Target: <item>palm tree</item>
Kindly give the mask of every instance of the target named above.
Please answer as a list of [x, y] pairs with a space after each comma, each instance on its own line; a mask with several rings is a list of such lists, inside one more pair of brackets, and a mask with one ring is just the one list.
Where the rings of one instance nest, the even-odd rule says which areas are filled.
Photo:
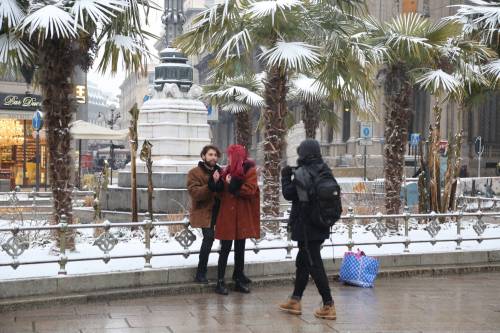
[[401, 205], [400, 194], [403, 176], [410, 115], [410, 104], [415, 78], [412, 74], [413, 70], [424, 67], [428, 67], [436, 61], [435, 55], [440, 46], [445, 45], [450, 38], [455, 38], [461, 35], [462, 25], [455, 20], [442, 20], [434, 23], [416, 13], [410, 13], [401, 15], [388, 22], [380, 24], [374, 19], [368, 19], [366, 42], [372, 44], [383, 58], [384, 67], [381, 73], [385, 76], [384, 85], [385, 103], [386, 111], [384, 117], [385, 132], [384, 157], [384, 165], [386, 200], [385, 204], [387, 214], [399, 213]]
[[263, 211], [265, 215], [277, 216], [279, 212], [279, 174], [286, 131], [288, 80], [291, 73], [303, 71], [320, 61], [317, 47], [304, 42], [306, 35], [307, 19], [306, 14], [310, 3], [302, 0], [285, 0], [247, 1], [225, 0], [222, 4], [218, 4], [206, 10], [193, 19], [193, 27], [176, 41], [176, 45], [188, 54], [198, 54], [207, 52], [215, 54], [215, 67], [220, 68], [217, 80], [233, 76], [237, 73], [248, 72], [252, 65], [254, 55], [258, 53], [258, 58], [265, 68], [263, 121], [264, 127], [264, 140], [263, 144], [264, 158], [263, 176], [264, 180], [263, 199]]
[[99, 49], [103, 52], [97, 67], [103, 72], [109, 68], [115, 73], [121, 61], [126, 69], [135, 71], [144, 70], [145, 59], [148, 55], [145, 38], [150, 35], [141, 28], [142, 8], [146, 16], [151, 5], [149, 0], [81, 0], [60, 1], [38, 0], [31, 1], [19, 0], [2, 0], [0, 7], [1, 28], [0, 33], [0, 63], [9, 67], [37, 67], [36, 75], [42, 91], [49, 152], [49, 178], [53, 195], [54, 215], [53, 223], [59, 223], [62, 215], [66, 215], [69, 223], [73, 221], [71, 195], [73, 188], [71, 177], [73, 166], [71, 159], [70, 146], [71, 139], [69, 125], [76, 110], [76, 106], [73, 94], [74, 89], [72, 78], [75, 67], [80, 66], [85, 72], [91, 67]]
[[247, 1], [226, 0], [221, 4], [216, 5], [194, 18], [192, 28], [178, 39], [176, 45], [188, 54], [199, 54], [205, 52], [215, 54], [214, 64], [217, 80], [223, 80], [243, 71], [250, 72], [254, 69], [253, 59], [256, 54], [265, 71], [264, 88], [264, 106], [261, 118], [263, 126], [264, 136], [263, 146], [264, 156], [263, 176], [264, 180], [263, 199], [263, 214], [275, 216], [279, 214], [279, 174], [288, 120], [287, 96], [292, 75], [306, 72], [313, 67], [322, 65], [321, 50], [326, 44], [324, 39], [311, 37], [318, 34], [318, 29], [337, 29], [333, 35], [346, 37], [349, 33], [341, 29], [356, 21], [350, 12], [365, 2], [360, 0], [331, 0], [327, 1], [281, 0]]
[[251, 111], [255, 108], [260, 109], [264, 106], [264, 100], [262, 96], [262, 84], [255, 75], [248, 74], [246, 75], [228, 78], [225, 82], [220, 84], [216, 83], [204, 86], [204, 98], [208, 100], [212, 106], [220, 107], [222, 111], [234, 114], [236, 118], [236, 143], [244, 146], [250, 149], [252, 134], [252, 127], [250, 115]]

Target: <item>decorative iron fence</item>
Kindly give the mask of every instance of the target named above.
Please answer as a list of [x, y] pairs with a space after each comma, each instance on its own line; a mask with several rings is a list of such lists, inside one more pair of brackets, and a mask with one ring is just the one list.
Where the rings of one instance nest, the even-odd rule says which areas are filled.
[[474, 196], [461, 196], [457, 198], [457, 204], [463, 207], [464, 211], [475, 211], [479, 210], [484, 211], [500, 211], [500, 198], [493, 198]]
[[[199, 251], [190, 249], [197, 237], [189, 226], [189, 220], [186, 215], [182, 221], [153, 221], [147, 220], [142, 222], [112, 223], [106, 221], [99, 224], [67, 224], [66, 216], [61, 216], [61, 223], [54, 225], [30, 226], [21, 226], [15, 223], [7, 227], [0, 227], [0, 233], [9, 233], [10, 237], [1, 244], [1, 248], [10, 256], [11, 262], [0, 262], [0, 267], [9, 266], [15, 269], [22, 265], [31, 265], [52, 263], [60, 265], [58, 274], [63, 275], [67, 274], [66, 266], [68, 262], [77, 262], [101, 260], [106, 263], [112, 260], [135, 258], [144, 258], [144, 269], [152, 268], [151, 259], [155, 257], [168, 256], [183, 256], [187, 258], [192, 254], [198, 254]], [[347, 228], [347, 242], [325, 244], [324, 247], [347, 247], [350, 251], [356, 246], [363, 246], [374, 245], [378, 247], [391, 244], [398, 244], [403, 245], [403, 252], [408, 254], [410, 244], [426, 243], [435, 244], [441, 242], [456, 242], [455, 250], [461, 250], [461, 243], [473, 241], [480, 243], [487, 240], [500, 240], [500, 234], [489, 237], [482, 236], [490, 226], [483, 221], [484, 217], [498, 219], [500, 212], [466, 212], [462, 210], [457, 212], [442, 214], [435, 213], [425, 214], [411, 214], [408, 208], [401, 214], [388, 215], [380, 213], [368, 215], [355, 215], [353, 208], [349, 207], [346, 215], [342, 216], [338, 224]], [[270, 250], [285, 250], [287, 259], [291, 259], [293, 250], [295, 246], [291, 239], [291, 234], [287, 227], [287, 218], [262, 218], [262, 238], [258, 240], [253, 239], [254, 247], [246, 250], [256, 252]], [[59, 247], [59, 254], [52, 259], [40, 260], [22, 260], [21, 256], [31, 245], [22, 235], [29, 232], [49, 231], [57, 235]], [[82, 229], [98, 229], [104, 231], [94, 239], [93, 245], [98, 247], [103, 254], [99, 256], [68, 257], [67, 239], [69, 234]], [[144, 248], [140, 253], [134, 253], [119, 255], [111, 255], [111, 251], [118, 243], [118, 238], [110, 231], [116, 228], [142, 228]], [[169, 226], [181, 226], [181, 230], [176, 233], [174, 237], [181, 247], [178, 251], [153, 252], [151, 248], [151, 237], [153, 228], [171, 227]], [[365, 228], [375, 236], [376, 242], [353, 238], [353, 230], [360, 220], [373, 221]], [[411, 239], [409, 233], [411, 227], [417, 224], [423, 224], [430, 238], [425, 239]], [[456, 230], [453, 237], [441, 238], [436, 238], [440, 231], [443, 221], [452, 223]], [[389, 226], [394, 225], [394, 221], [398, 221], [402, 227], [402, 239], [382, 239], [391, 231]], [[286, 243], [267, 246], [260, 246], [261, 241], [269, 234], [274, 234]], [[475, 231], [475, 237], [463, 237], [464, 222]]]

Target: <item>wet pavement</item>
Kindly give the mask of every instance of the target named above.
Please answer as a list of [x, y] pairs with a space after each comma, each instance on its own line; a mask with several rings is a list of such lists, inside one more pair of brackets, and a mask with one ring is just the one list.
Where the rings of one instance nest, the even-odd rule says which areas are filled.
[[240, 333], [329, 332], [500, 332], [500, 272], [433, 277], [378, 279], [375, 289], [364, 289], [344, 286], [337, 282], [332, 283], [338, 319], [334, 321], [318, 320], [313, 315], [313, 311], [320, 303], [315, 286], [310, 284], [303, 300], [303, 316], [294, 316], [280, 312], [276, 306], [291, 292], [292, 285], [258, 288], [248, 295], [233, 293], [226, 297], [213, 294], [195, 294], [141, 298], [94, 303], [49, 307], [41, 309], [0, 313], [0, 332], [17, 333], [33, 332], [62, 333], [188, 333], [201, 332], [205, 333], [228, 332]]

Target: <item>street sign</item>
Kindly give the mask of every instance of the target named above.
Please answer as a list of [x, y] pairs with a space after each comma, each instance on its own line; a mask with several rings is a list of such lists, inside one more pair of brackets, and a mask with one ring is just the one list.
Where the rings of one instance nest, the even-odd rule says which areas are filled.
[[43, 116], [41, 111], [40, 110], [36, 110], [33, 116], [32, 121], [32, 126], [35, 131], [40, 131], [40, 130], [43, 126]]
[[412, 147], [417, 147], [420, 141], [421, 137], [420, 138], [420, 133], [412, 133], [410, 137], [410, 143]]
[[366, 122], [362, 122], [360, 125], [360, 137], [359, 144], [362, 145], [372, 145], [373, 132], [373, 128], [372, 123]]
[[479, 136], [475, 139], [474, 146], [474, 148], [475, 152], [478, 157], [478, 177], [482, 177], [480, 176], [481, 166], [481, 159], [485, 148], [482, 142], [482, 138], [483, 137]]
[[360, 126], [360, 137], [363, 139], [369, 139], [371, 140], [373, 136], [373, 130], [372, 123], [364, 122], [362, 122]]
[[481, 136], [477, 136], [474, 143], [474, 148], [476, 155], [482, 155], [484, 151], [484, 146], [482, 142], [482, 138]]

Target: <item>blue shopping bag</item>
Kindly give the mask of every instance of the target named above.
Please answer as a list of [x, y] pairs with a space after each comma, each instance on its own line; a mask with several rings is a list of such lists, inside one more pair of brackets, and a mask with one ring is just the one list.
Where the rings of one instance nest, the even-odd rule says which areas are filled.
[[379, 261], [375, 258], [366, 256], [364, 252], [358, 250], [358, 253], [350, 252], [346, 252], [343, 259], [340, 270], [340, 280], [347, 284], [367, 288], [373, 287], [379, 268]]

